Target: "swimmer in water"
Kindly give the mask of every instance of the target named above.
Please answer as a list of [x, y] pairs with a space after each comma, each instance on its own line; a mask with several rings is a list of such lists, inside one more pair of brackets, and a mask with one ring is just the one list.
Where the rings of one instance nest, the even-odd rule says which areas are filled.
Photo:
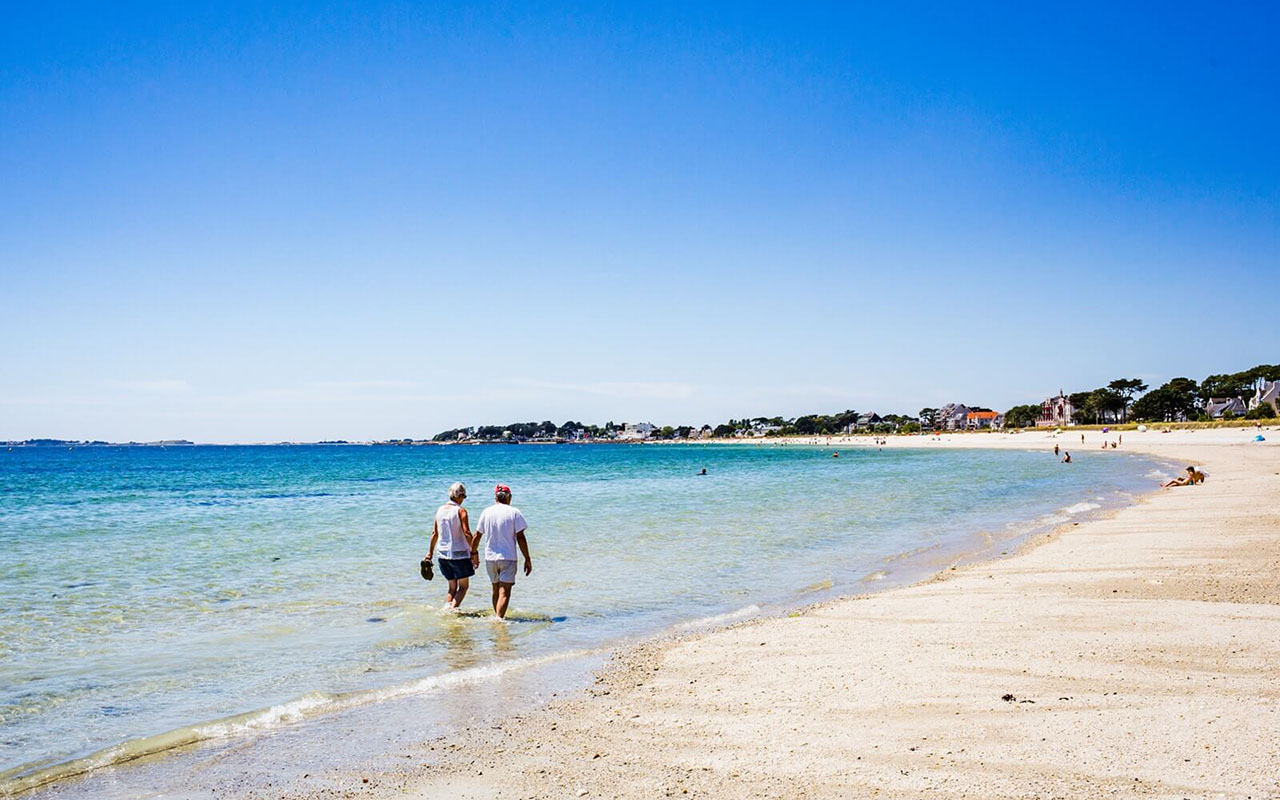
[[1064, 451], [1064, 456], [1061, 461], [1068, 464], [1073, 462], [1069, 453]]

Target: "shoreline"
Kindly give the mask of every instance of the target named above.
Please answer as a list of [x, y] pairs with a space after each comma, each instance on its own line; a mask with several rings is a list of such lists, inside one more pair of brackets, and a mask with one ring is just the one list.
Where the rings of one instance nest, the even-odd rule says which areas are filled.
[[[794, 613], [662, 637], [616, 653], [588, 691], [494, 726], [427, 741], [412, 756], [417, 768], [342, 777], [326, 788], [286, 796], [481, 797], [500, 791], [520, 797], [617, 796], [990, 796], [1267, 796], [1280, 790], [1280, 675], [1268, 667], [1280, 658], [1280, 517], [1266, 512], [1280, 504], [1280, 451], [1269, 445], [1245, 446], [1236, 428], [1191, 434], [1130, 434], [1124, 449], [1204, 465], [1212, 478], [1204, 487], [1143, 495], [1134, 505], [1036, 537], [1007, 555], [946, 570], [911, 585], [817, 603]], [[1025, 434], [1004, 437], [1004, 448], [1030, 446]], [[924, 440], [919, 445], [979, 446]]]
[[[842, 598], [877, 594], [934, 580], [942, 570], [1004, 557], [1004, 550], [1015, 552], [1057, 528], [1061, 519], [1087, 519], [1115, 509], [1101, 510], [1089, 500], [1108, 501], [1084, 496], [1048, 515], [1020, 517], [1015, 508], [1007, 525], [973, 530], [966, 538], [887, 555], [872, 571], [794, 589], [790, 595], [756, 600], [743, 607], [730, 608], [721, 613], [707, 612], [673, 624], [669, 628], [616, 638], [597, 648], [602, 657], [673, 637], [702, 634], [743, 619], [774, 619], [805, 613], [811, 609]], [[114, 744], [69, 761], [49, 765], [15, 779], [5, 789], [18, 789], [22, 796], [45, 796], [46, 792], [57, 795], [64, 786], [74, 794], [82, 781], [97, 782], [100, 770], [137, 762], [125, 769], [138, 770], [141, 777], [120, 775], [127, 785], [145, 781], [147, 772], [180, 773], [180, 764], [197, 765], [222, 749], [235, 746], [233, 737], [224, 742], [217, 731], [226, 728], [256, 729], [258, 719], [273, 720], [278, 716], [306, 718], [305, 725], [328, 725], [316, 719], [320, 711], [341, 716], [344, 708], [360, 706], [359, 696], [414, 694], [398, 684], [323, 697], [309, 693], [281, 703]], [[271, 746], [264, 737], [259, 748], [256, 735], [242, 745], [263, 752], [256, 760], [263, 763]], [[1117, 495], [1113, 502], [1131, 503], [1135, 488], [1129, 487]], [[451, 679], [448, 673], [424, 679], [415, 679], [405, 686]], [[585, 682], [575, 681], [573, 686], [550, 686], [546, 691], [580, 688]], [[253, 792], [254, 781], [240, 782], [238, 790]], [[528, 682], [514, 672], [501, 682]], [[294, 712], [295, 705], [311, 709], [305, 715]], [[384, 719], [396, 719], [396, 713], [382, 714]], [[476, 670], [484, 673], [502, 663]], [[377, 714], [365, 714], [365, 721], [377, 718]], [[284, 774], [279, 776], [287, 786], [291, 781]], [[1146, 462], [1158, 466], [1158, 458]], [[267, 737], [275, 735], [264, 728]]]
[[[642, 684], [653, 674], [664, 674], [669, 654], [738, 630], [794, 626], [801, 620], [840, 612], [845, 604], [871, 601], [961, 580], [976, 570], [995, 569], [1086, 528], [1098, 525], [1148, 504], [1162, 494], [1153, 486], [1151, 491], [1136, 497], [1130, 505], [1086, 513], [1081, 519], [1011, 535], [1008, 539], [980, 544], [976, 536], [970, 546], [927, 559], [911, 553], [913, 575], [867, 591], [859, 591], [859, 584], [852, 581], [836, 587], [845, 594], [807, 601], [800, 595], [788, 604], [768, 604], [769, 610], [762, 614], [759, 608], [745, 620], [737, 619], [737, 612], [695, 619], [660, 633], [647, 634], [604, 647], [609, 659], [599, 670], [592, 670], [596, 679], [594, 687], [574, 690], [568, 695], [546, 692], [543, 700], [531, 706], [525, 702], [518, 716], [506, 717], [500, 712], [484, 717], [479, 727], [434, 737], [418, 747], [415, 740], [402, 740], [395, 758], [362, 758], [349, 751], [345, 763], [353, 769], [348, 773], [344, 768], [311, 777], [311, 781], [292, 781], [282, 773], [274, 784], [276, 791], [264, 792], [261, 782], [232, 780], [229, 785], [220, 785], [219, 796], [265, 797], [374, 796], [456, 797], [479, 796], [520, 786], [519, 796], [560, 797], [564, 792], [542, 791], [528, 781], [531, 777], [526, 761], [532, 760], [541, 769], [548, 771], [542, 751], [547, 740], [554, 740], [564, 728], [563, 719], [585, 717], [598, 704], [636, 689], [630, 682], [638, 676]], [[1167, 462], [1172, 458], [1201, 463], [1199, 445], [1209, 445], [1214, 452], [1229, 444], [1217, 440], [1234, 431], [1214, 431], [1213, 439], [1197, 437], [1192, 442], [1170, 440], [1168, 436], [1150, 436], [1146, 442], [1136, 433], [1123, 450], [1107, 452], [1123, 456], [1132, 449], [1156, 461]], [[1017, 435], [960, 436], [950, 441], [937, 441], [929, 437], [909, 437], [915, 447], [1039, 450], [1053, 445], [1051, 431], [1042, 438]], [[469, 757], [499, 749], [505, 754], [516, 753], [518, 769], [482, 755], [474, 769], [486, 773], [507, 773], [503, 782], [491, 785], [477, 780], [483, 776], [450, 768], [449, 758], [440, 759], [448, 746], [458, 742]], [[495, 738], [494, 730], [507, 729], [516, 721], [540, 731], [543, 738], [528, 749], [513, 748], [503, 734]], [[593, 796], [653, 796], [626, 786], [609, 783], [603, 790], [591, 785], [583, 786]], [[773, 793], [748, 779], [746, 793], [755, 796], [796, 796], [780, 789]], [[71, 785], [58, 781], [24, 796], [60, 795], [59, 786], [70, 788], [80, 779], [72, 779]], [[839, 447], [872, 446], [872, 436], [840, 440]], [[738, 793], [741, 774], [718, 788], [717, 793]], [[696, 784], [675, 782], [679, 788], [701, 793]], [[531, 679], [513, 677], [503, 682], [522, 683], [527, 691]], [[608, 728], [589, 732], [588, 741], [593, 741]], [[699, 686], [706, 677], [700, 673], [689, 678]], [[1254, 452], [1265, 452], [1269, 447], [1250, 446]], [[719, 693], [733, 687], [717, 686], [712, 693]], [[890, 448], [900, 445], [901, 439], [890, 439]], [[521, 777], [513, 783], [510, 775], [514, 770]], [[406, 771], [401, 764], [419, 765]], [[690, 720], [682, 719], [679, 724], [688, 727]], [[820, 786], [815, 796], [826, 796]], [[794, 443], [814, 446], [810, 440]], [[744, 657], [751, 658], [758, 654], [749, 651]], [[1216, 475], [1217, 466], [1211, 466], [1211, 475]], [[188, 760], [179, 752], [178, 762]], [[585, 687], [590, 678], [576, 684]], [[432, 765], [423, 773], [422, 764]], [[542, 774], [532, 770], [533, 779]], [[1009, 554], [998, 552], [1006, 546]], [[1179, 452], [1168, 452], [1170, 445]]]

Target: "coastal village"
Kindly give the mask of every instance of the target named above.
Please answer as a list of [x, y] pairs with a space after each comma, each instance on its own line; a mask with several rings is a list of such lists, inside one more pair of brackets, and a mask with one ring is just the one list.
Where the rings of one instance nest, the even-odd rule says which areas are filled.
[[848, 410], [826, 415], [807, 415], [794, 418], [762, 417], [735, 419], [716, 425], [659, 426], [649, 422], [608, 422], [602, 427], [571, 421], [558, 425], [550, 421], [455, 429], [440, 432], [430, 440], [396, 439], [383, 444], [636, 442], [681, 440], [756, 439], [785, 436], [831, 436], [861, 434], [873, 435], [972, 432], [1034, 428], [1065, 428], [1080, 425], [1116, 425], [1126, 423], [1172, 423], [1231, 420], [1264, 420], [1280, 416], [1280, 365], [1260, 365], [1242, 372], [1209, 376], [1199, 383], [1187, 378], [1175, 378], [1153, 389], [1137, 378], [1118, 379], [1096, 390], [1068, 393], [1060, 390], [1037, 405], [1018, 405], [1002, 413], [984, 406], [955, 402], [935, 408], [924, 407], [915, 416]]

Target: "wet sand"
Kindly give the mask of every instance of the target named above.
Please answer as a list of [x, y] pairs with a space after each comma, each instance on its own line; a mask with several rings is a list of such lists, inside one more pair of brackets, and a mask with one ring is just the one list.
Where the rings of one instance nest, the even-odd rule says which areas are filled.
[[[1202, 486], [1157, 492], [1109, 517], [1067, 526], [998, 561], [953, 568], [922, 584], [815, 606], [793, 615], [650, 642], [617, 655], [589, 691], [531, 712], [407, 749], [400, 769], [350, 773], [304, 796], [452, 798], [511, 797], [1099, 797], [1280, 797], [1280, 445], [1280, 432], [1264, 431], [1271, 443], [1247, 443], [1254, 431], [1125, 434], [1124, 448], [1203, 465], [1211, 479]], [[907, 446], [1053, 447], [1046, 434], [912, 438]], [[1090, 432], [1085, 447], [1098, 447], [1102, 435]], [[1070, 450], [1070, 431], [1057, 440]]]

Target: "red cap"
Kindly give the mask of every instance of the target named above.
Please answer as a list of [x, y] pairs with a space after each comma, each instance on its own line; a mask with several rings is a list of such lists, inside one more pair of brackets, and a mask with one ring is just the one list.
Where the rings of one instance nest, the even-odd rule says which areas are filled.
[[509, 486], [502, 484], [497, 484], [494, 491], [496, 495], [501, 493], [512, 494], [511, 490]]

